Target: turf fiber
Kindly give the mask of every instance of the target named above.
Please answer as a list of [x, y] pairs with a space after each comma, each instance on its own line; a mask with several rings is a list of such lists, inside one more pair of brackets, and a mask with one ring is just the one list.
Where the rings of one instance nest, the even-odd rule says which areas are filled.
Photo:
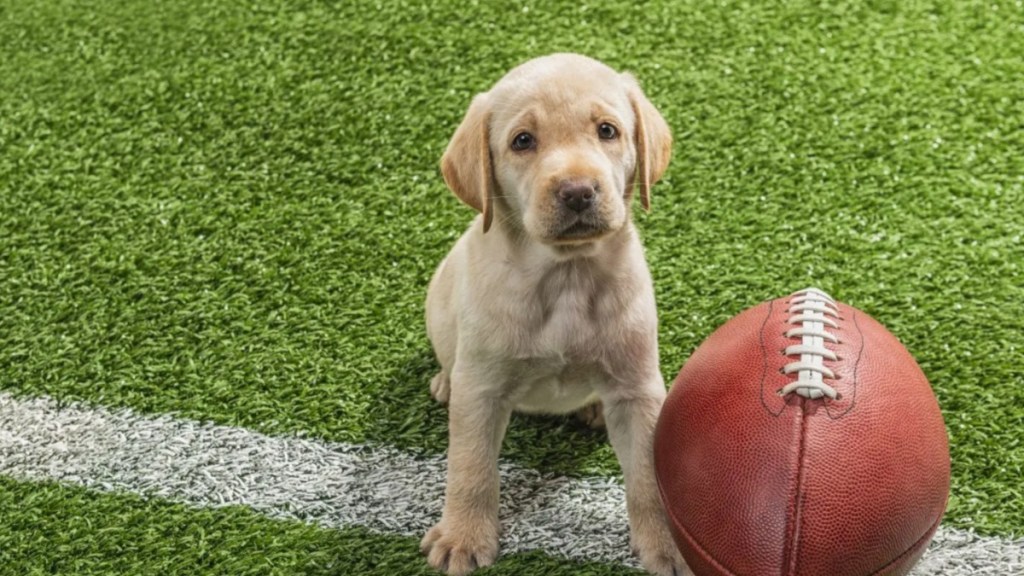
[[[372, 576], [416, 575], [427, 576], [438, 574], [419, 557], [418, 539], [381, 535], [361, 529], [326, 530], [296, 521], [273, 521], [240, 506], [211, 509], [199, 509], [126, 495], [108, 495], [49, 484], [23, 484], [0, 477], [0, 509], [12, 511], [4, 517], [4, 528], [0, 533], [0, 573], [20, 576], [104, 574], [187, 576], [210, 574], [237, 576], [272, 575], [334, 576], [345, 573]], [[543, 574], [547, 576], [599, 576], [638, 575], [642, 572], [595, 563], [560, 561], [538, 553], [524, 553], [505, 556], [501, 564], [479, 572], [480, 576]]]
[[[612, 2], [585, 6], [564, 2], [203, 2], [0, 1], [0, 389], [180, 415], [274, 433], [301, 433], [336, 441], [380, 443], [433, 454], [446, 448], [445, 414], [428, 399], [427, 382], [436, 368], [423, 330], [422, 303], [428, 276], [472, 215], [442, 185], [436, 162], [472, 96], [529, 56], [576, 50], [635, 73], [677, 138], [673, 163], [654, 191], [652, 213], [635, 212], [658, 292], [662, 370], [669, 381], [687, 356], [716, 326], [749, 305], [813, 284], [870, 313], [889, 327], [914, 353], [935, 387], [948, 424], [953, 454], [953, 493], [946, 522], [988, 534], [1020, 534], [1024, 521], [1024, 447], [1024, 275], [1024, 8], [1020, 2]], [[525, 466], [573, 474], [615, 474], [619, 469], [604, 438], [566, 419], [514, 418], [502, 453]], [[39, 488], [49, 503], [37, 509], [41, 519], [78, 505], [79, 493]], [[120, 524], [115, 510], [86, 529], [115, 548]], [[5, 494], [34, 494], [32, 486], [4, 484]], [[32, 549], [42, 565], [60, 552]]]

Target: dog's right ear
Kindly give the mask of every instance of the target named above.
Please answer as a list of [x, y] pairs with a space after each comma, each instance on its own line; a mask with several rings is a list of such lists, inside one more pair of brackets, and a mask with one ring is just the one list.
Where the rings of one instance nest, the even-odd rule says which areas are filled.
[[474, 98], [462, 122], [458, 127], [441, 159], [441, 170], [446, 184], [459, 199], [483, 214], [483, 231], [488, 232], [493, 218], [493, 194], [494, 182], [491, 155], [489, 145], [489, 130], [490, 110], [487, 93], [481, 93]]

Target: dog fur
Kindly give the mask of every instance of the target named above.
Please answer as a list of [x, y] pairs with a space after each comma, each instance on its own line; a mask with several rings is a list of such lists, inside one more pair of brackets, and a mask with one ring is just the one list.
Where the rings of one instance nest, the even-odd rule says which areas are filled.
[[649, 209], [651, 187], [667, 169], [671, 152], [670, 129], [632, 77], [578, 54], [556, 54], [528, 61], [509, 72], [490, 91], [476, 95], [441, 160], [444, 180], [457, 197], [480, 213], [439, 266], [429, 286], [426, 305], [427, 331], [442, 370], [431, 381], [431, 394], [449, 407], [448, 471], [445, 504], [440, 522], [424, 536], [421, 547], [431, 566], [456, 576], [493, 563], [498, 555], [499, 449], [512, 412], [567, 413], [589, 407], [591, 419], [602, 415], [624, 474], [632, 545], [647, 571], [668, 576], [690, 573], [671, 537], [654, 478], [652, 436], [666, 390], [658, 367], [656, 310], [651, 278], [629, 208], [634, 194]]

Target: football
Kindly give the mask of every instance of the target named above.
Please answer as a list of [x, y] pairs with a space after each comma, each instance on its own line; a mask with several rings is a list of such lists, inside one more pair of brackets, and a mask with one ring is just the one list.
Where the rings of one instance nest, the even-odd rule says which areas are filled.
[[923, 553], [942, 519], [949, 491], [950, 463], [947, 435], [936, 397], [919, 365], [894, 335], [864, 312], [838, 302], [820, 290], [809, 289], [747, 309], [720, 327], [698, 347], [675, 379], [659, 417], [654, 440], [656, 477], [676, 543], [696, 575], [793, 576], [906, 575]]

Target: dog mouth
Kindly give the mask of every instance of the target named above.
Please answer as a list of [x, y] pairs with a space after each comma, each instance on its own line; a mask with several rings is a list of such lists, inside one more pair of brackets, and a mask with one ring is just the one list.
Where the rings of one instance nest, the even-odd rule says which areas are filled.
[[593, 222], [583, 218], [577, 218], [563, 227], [556, 235], [554, 239], [558, 242], [576, 242], [592, 240], [604, 234], [607, 228], [603, 223]]

